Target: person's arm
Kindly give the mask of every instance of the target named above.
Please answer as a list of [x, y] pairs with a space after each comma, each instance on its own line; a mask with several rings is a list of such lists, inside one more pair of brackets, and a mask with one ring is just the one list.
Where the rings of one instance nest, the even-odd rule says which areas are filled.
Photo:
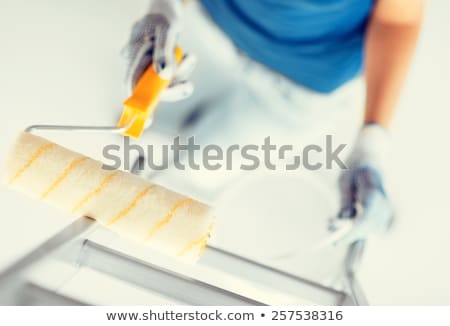
[[365, 123], [377, 123], [387, 128], [391, 121], [409, 66], [416, 44], [421, 24], [424, 0], [377, 0], [368, 25], [365, 48], [365, 73], [367, 88], [365, 119]]
[[388, 128], [414, 51], [420, 27], [423, 8], [423, 0], [377, 0], [367, 29], [365, 49], [365, 74], [367, 87], [365, 123], [359, 133], [347, 163], [347, 169], [342, 172], [339, 181], [341, 192], [341, 209], [338, 215], [338, 219], [331, 219], [331, 229], [335, 230], [339, 227], [341, 219], [349, 219], [354, 222], [352, 229], [342, 238], [336, 241], [342, 243], [351, 243], [358, 240], [365, 239], [371, 234], [381, 232], [387, 229], [392, 222], [394, 211], [385, 186], [385, 171], [388, 165], [391, 141]]

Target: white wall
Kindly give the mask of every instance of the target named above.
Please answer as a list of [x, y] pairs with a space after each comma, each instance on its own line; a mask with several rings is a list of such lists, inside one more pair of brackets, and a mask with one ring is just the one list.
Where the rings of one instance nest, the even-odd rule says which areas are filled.
[[[450, 161], [450, 103], [449, 99], [450, 67], [449, 20], [450, 2], [443, 0], [429, 0], [422, 36], [412, 70], [399, 106], [399, 111], [394, 124], [395, 158], [396, 165], [392, 180], [398, 213], [397, 225], [387, 237], [371, 241], [361, 271], [361, 279], [372, 304], [450, 304], [450, 256], [450, 206], [447, 199]], [[126, 40], [132, 21], [145, 11], [146, 1], [112, 1], [0, 0], [0, 102], [3, 121], [0, 136], [0, 160], [3, 164], [8, 149], [18, 131], [32, 123], [87, 123], [114, 124], [118, 116], [123, 93], [121, 87], [123, 72], [118, 52]], [[40, 203], [30, 201], [0, 185], [0, 267], [4, 267], [69, 222], [60, 213]], [[95, 156], [98, 143], [90, 142], [81, 148], [80, 144], [98, 136], [84, 136], [71, 141], [76, 148]], [[117, 138], [102, 138], [108, 141], [117, 141]]]
[[449, 127], [450, 115], [449, 89], [450, 85], [450, 42], [447, 34], [450, 30], [448, 15], [450, 3], [444, 0], [428, 0], [427, 4], [423, 29], [416, 56], [400, 102], [394, 125], [395, 156], [393, 160], [395, 167], [392, 178], [398, 214], [397, 225], [388, 237], [370, 244], [361, 276], [370, 298], [374, 304], [450, 304], [450, 282], [447, 278], [450, 273], [450, 208], [448, 204], [448, 183], [450, 179], [450, 131]]

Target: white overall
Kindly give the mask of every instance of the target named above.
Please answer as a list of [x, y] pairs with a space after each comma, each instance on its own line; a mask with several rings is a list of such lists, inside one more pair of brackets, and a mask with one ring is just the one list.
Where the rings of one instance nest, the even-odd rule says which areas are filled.
[[[332, 135], [334, 144], [349, 144], [344, 152], [348, 155], [354, 138], [361, 125], [364, 95], [364, 83], [362, 78], [354, 79], [330, 94], [321, 94], [307, 89], [242, 54], [216, 25], [209, 18], [195, 1], [187, 6], [184, 32], [179, 43], [187, 52], [194, 53], [198, 58], [198, 65], [192, 77], [196, 87], [192, 97], [182, 102], [160, 105], [154, 124], [162, 129], [177, 130], [185, 117], [194, 109], [202, 108], [202, 114], [196, 124], [181, 133], [186, 137], [194, 134], [196, 143], [201, 145], [216, 144], [224, 148], [233, 144], [262, 144], [265, 137], [270, 136], [272, 144], [291, 144], [301, 148], [309, 144], [325, 145], [325, 135]], [[173, 184], [176, 189], [213, 203], [217, 211], [217, 223], [212, 240], [214, 244], [300, 275], [322, 281], [335, 272], [342, 259], [343, 248], [330, 248], [312, 252], [307, 249], [328, 235], [326, 220], [338, 211], [338, 193], [335, 188], [340, 169], [336, 166], [331, 170], [308, 171], [301, 167], [296, 171], [285, 171], [283, 164], [277, 166], [276, 172], [261, 168], [251, 172], [239, 170], [239, 159], [235, 158], [233, 170], [200, 171], [171, 169], [161, 177], [162, 182]]]

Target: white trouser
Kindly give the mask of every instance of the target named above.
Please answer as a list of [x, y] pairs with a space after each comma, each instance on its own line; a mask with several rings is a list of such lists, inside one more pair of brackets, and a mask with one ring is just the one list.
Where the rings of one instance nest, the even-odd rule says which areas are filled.
[[[351, 144], [361, 124], [364, 94], [364, 84], [361, 78], [355, 79], [330, 94], [320, 94], [305, 88], [240, 53], [226, 36], [206, 15], [196, 2], [187, 7], [185, 30], [180, 43], [186, 50], [197, 55], [199, 64], [192, 77], [196, 87], [194, 94], [191, 98], [179, 103], [161, 104], [154, 123], [164, 129], [177, 130], [185, 117], [194, 109], [203, 108], [203, 114], [195, 125], [186, 132], [185, 136], [193, 135], [199, 145], [214, 144], [226, 147], [232, 144], [262, 144], [265, 137], [270, 136], [273, 143], [302, 145], [313, 144], [324, 145], [325, 135], [332, 135], [334, 144]], [[258, 171], [258, 178], [253, 177], [244, 178], [245, 173], [236, 168], [231, 171], [191, 171], [170, 170], [161, 177], [163, 183], [170, 184], [179, 191], [214, 202], [219, 211], [216, 244], [268, 262], [287, 252], [289, 247], [307, 246], [315, 236], [321, 238], [326, 232], [326, 221], [337, 208], [335, 199], [324, 198], [324, 193], [314, 188], [308, 171], [300, 170], [289, 174], [282, 171], [269, 172], [265, 185], [259, 176], [265, 172]], [[327, 259], [331, 264], [326, 264], [323, 260], [308, 271], [304, 271], [305, 262], [291, 255], [288, 259], [275, 261], [275, 265], [303, 275], [321, 279], [338, 263], [336, 259]], [[331, 176], [334, 183], [338, 170], [330, 171], [322, 170], [314, 176]], [[293, 184], [293, 180], [298, 183], [298, 190]], [[247, 179], [255, 185], [246, 184]], [[337, 255], [333, 250], [329, 255]], [[321, 269], [323, 273], [318, 273], [316, 269]]]

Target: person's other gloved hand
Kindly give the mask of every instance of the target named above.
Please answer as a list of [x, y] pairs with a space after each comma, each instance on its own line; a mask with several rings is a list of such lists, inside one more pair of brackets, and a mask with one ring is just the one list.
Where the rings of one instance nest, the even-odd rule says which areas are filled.
[[193, 83], [187, 80], [195, 66], [196, 60], [194, 56], [190, 55], [184, 55], [182, 62], [177, 64], [175, 60], [174, 51], [178, 37], [182, 29], [183, 0], [153, 0], [150, 6], [149, 13], [134, 24], [126, 49], [128, 67], [126, 77], [126, 85], [130, 94], [138, 81], [150, 64], [154, 63], [157, 72], [166, 79], [171, 79], [171, 83], [167, 89], [161, 94], [161, 100], [173, 102], [189, 97], [193, 91]]
[[337, 218], [331, 219], [330, 230], [338, 230], [340, 225], [344, 224], [348, 219], [352, 221], [350, 231], [342, 238], [337, 241], [337, 243], [349, 244], [355, 241], [364, 239], [371, 234], [386, 231], [391, 224], [393, 217], [393, 210], [386, 194], [383, 178], [383, 173], [388, 159], [390, 146], [390, 138], [386, 129], [376, 124], [370, 124], [363, 127], [360, 133], [355, 146], [349, 158], [347, 165], [348, 169], [342, 172], [339, 182], [341, 197], [341, 209]]

